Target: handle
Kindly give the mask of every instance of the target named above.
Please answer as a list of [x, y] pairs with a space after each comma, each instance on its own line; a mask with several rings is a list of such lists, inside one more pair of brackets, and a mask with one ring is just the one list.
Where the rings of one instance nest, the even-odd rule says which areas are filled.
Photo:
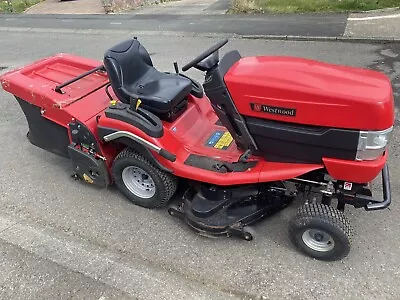
[[173, 154], [164, 149], [161, 148], [158, 153], [159, 153], [159, 155], [172, 162], [175, 162], [176, 158], [176, 155]]
[[383, 209], [388, 207], [391, 203], [391, 191], [389, 175], [389, 169], [387, 165], [385, 165], [382, 171], [382, 175], [383, 195], [383, 201], [378, 203], [375, 199], [371, 198], [372, 202], [372, 203], [366, 205], [365, 209], [368, 211]]

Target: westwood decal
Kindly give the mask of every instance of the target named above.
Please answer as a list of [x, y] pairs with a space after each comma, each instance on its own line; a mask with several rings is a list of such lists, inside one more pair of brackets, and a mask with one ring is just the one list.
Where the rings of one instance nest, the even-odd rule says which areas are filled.
[[262, 112], [273, 114], [288, 116], [292, 116], [292, 117], [296, 116], [296, 109], [290, 108], [279, 107], [264, 105], [262, 104], [252, 103], [250, 104], [253, 111]]

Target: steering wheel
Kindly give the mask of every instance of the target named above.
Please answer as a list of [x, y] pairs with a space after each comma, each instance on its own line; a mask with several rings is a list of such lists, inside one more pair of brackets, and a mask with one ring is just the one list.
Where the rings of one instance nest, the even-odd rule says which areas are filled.
[[221, 48], [226, 44], [228, 43], [228, 39], [225, 39], [217, 43], [201, 54], [188, 63], [182, 67], [182, 71], [186, 71], [193, 67], [212, 54]]

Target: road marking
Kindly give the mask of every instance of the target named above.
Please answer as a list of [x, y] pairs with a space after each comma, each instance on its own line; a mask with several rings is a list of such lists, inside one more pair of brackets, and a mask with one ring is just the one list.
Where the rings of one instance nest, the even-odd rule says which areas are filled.
[[348, 18], [349, 21], [358, 21], [369, 20], [386, 19], [399, 18], [400, 16], [400, 14], [395, 14], [393, 15], [388, 15], [378, 16], [364, 17], [360, 17]]
[[119, 22], [112, 22], [109, 24], [114, 25], [120, 25], [123, 23]]
[[[126, 29], [77, 29], [55, 28], [44, 28], [22, 27], [5, 27], [0, 26], [0, 32], [10, 32], [37, 33], [44, 34], [42, 33], [57, 34], [73, 34], [102, 35], [126, 35], [126, 34], [138, 36], [171, 36], [178, 37], [187, 36], [193, 38], [199, 37], [200, 38], [220, 38], [243, 39], [272, 40], [295, 41], [327, 41], [354, 42], [371, 44], [371, 39], [367, 37], [339, 36], [312, 36], [290, 35], [252, 35], [229, 33], [208, 33], [185, 31], [164, 31], [160, 29], [152, 31], [146, 30], [134, 31]], [[373, 42], [396, 42], [400, 41], [400, 38], [391, 37], [373, 38]]]
[[387, 57], [394, 58], [395, 58], [400, 55], [398, 54], [393, 52], [393, 50], [389, 49], [383, 49], [385, 50], [381, 50], [381, 54]]

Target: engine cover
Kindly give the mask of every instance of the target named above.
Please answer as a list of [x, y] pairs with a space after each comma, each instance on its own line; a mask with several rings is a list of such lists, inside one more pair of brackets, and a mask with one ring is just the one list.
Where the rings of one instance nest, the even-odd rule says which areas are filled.
[[390, 79], [384, 74], [371, 70], [331, 64], [307, 59], [277, 56], [243, 57], [231, 67], [224, 77], [224, 81], [239, 112], [245, 116], [299, 124], [343, 129], [366, 130], [384, 130], [391, 127], [394, 121], [394, 100]]

